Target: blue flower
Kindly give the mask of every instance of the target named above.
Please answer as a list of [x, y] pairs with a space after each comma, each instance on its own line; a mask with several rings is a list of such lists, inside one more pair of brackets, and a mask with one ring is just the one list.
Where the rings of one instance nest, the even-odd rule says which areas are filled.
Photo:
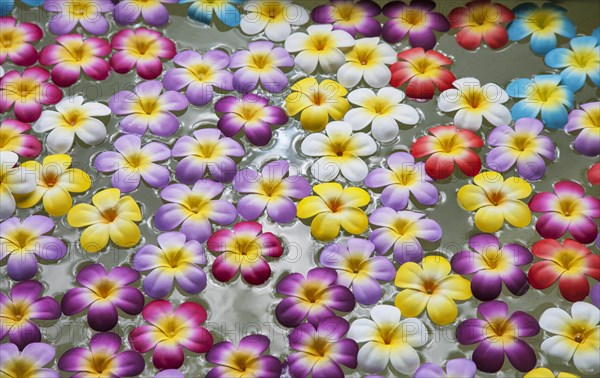
[[597, 28], [593, 30], [591, 35], [594, 37], [600, 42], [600, 27]]
[[550, 67], [559, 69], [564, 68], [560, 74], [562, 78], [562, 82], [570, 86], [573, 91], [579, 91], [583, 86], [588, 75], [595, 86], [600, 86], [600, 47], [596, 38], [592, 36], [583, 36], [571, 39], [570, 44], [571, 49], [563, 48], [557, 48], [550, 51], [545, 57], [545, 63]]
[[227, 26], [232, 27], [239, 25], [240, 21], [240, 13], [236, 6], [242, 3], [245, 0], [179, 0], [179, 3], [192, 3], [188, 10], [188, 16], [192, 19], [208, 25], [211, 24], [213, 13], [216, 14], [217, 18]]
[[[10, 15], [14, 7], [14, 0], [0, 0], [0, 16], [5, 16]], [[41, 6], [44, 2], [44, 0], [22, 0], [22, 2], [32, 7], [34, 7]]]

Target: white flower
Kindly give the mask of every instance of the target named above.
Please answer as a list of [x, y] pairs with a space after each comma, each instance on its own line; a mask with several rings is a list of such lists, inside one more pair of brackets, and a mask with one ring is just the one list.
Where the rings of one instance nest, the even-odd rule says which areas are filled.
[[13, 194], [26, 194], [32, 192], [37, 186], [35, 172], [26, 169], [22, 167], [15, 167], [18, 161], [18, 154], [8, 151], [0, 151], [0, 219], [7, 219], [13, 215], [16, 207], [15, 200]]
[[351, 125], [345, 122], [339, 121], [335, 121], [328, 124], [325, 130], [326, 134], [317, 133], [307, 136], [301, 144], [301, 151], [306, 155], [314, 157], [322, 157], [311, 165], [311, 171], [314, 177], [321, 181], [330, 181], [336, 178], [341, 170], [342, 175], [350, 181], [362, 181], [368, 175], [368, 169], [367, 164], [359, 157], [372, 155], [377, 150], [377, 146], [371, 137], [364, 133], [359, 133], [353, 134]]
[[241, 16], [240, 27], [245, 34], [252, 35], [256, 35], [264, 30], [266, 37], [273, 42], [280, 42], [285, 40], [291, 33], [291, 25], [302, 25], [308, 22], [309, 18], [308, 12], [302, 7], [292, 3], [288, 0], [279, 0], [257, 1], [247, 1], [243, 6], [245, 14]]
[[376, 95], [371, 89], [365, 88], [357, 89], [349, 93], [348, 99], [353, 105], [357, 105], [360, 107], [352, 109], [345, 114], [344, 121], [352, 125], [354, 130], [361, 130], [371, 123], [371, 133], [376, 140], [383, 142], [387, 142], [391, 141], [397, 137], [399, 133], [397, 122], [409, 125], [414, 125], [419, 122], [420, 117], [416, 109], [411, 106], [399, 103], [405, 98], [404, 92], [395, 88], [389, 87], [384, 87], [379, 90]]
[[512, 118], [511, 114], [507, 107], [502, 104], [508, 101], [509, 97], [505, 90], [493, 83], [489, 83], [482, 86], [476, 78], [469, 77], [458, 79], [453, 82], [454, 89], [449, 89], [441, 93], [438, 99], [438, 106], [441, 111], [448, 112], [457, 111], [454, 118], [454, 125], [460, 128], [476, 131], [481, 127], [483, 121], [482, 116], [490, 123], [495, 126], [508, 125]]
[[72, 147], [75, 134], [82, 141], [89, 145], [96, 145], [102, 143], [106, 136], [106, 127], [102, 122], [92, 117], [95, 116], [104, 116], [108, 115], [112, 112], [108, 106], [95, 102], [90, 102], [83, 104], [84, 100], [82, 96], [66, 97], [55, 105], [56, 111], [47, 110], [43, 112], [38, 120], [33, 126], [33, 130], [39, 133], [50, 131], [46, 139], [46, 144], [51, 152], [56, 153], [65, 153]]
[[374, 37], [370, 38], [364, 38], [356, 40], [354, 47], [346, 53], [346, 61], [348, 62], [341, 66], [337, 73], [338, 82], [346, 88], [350, 88], [356, 86], [363, 77], [365, 81], [370, 87], [380, 88], [388, 84], [391, 78], [391, 71], [387, 65], [393, 64], [396, 60], [396, 53], [392, 47], [385, 43], [380, 43], [380, 37]]

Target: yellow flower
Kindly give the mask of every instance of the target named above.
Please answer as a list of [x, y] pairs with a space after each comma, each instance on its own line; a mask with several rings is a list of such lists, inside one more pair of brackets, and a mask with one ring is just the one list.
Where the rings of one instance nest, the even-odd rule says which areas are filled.
[[341, 184], [335, 183], [324, 183], [313, 186], [313, 190], [317, 195], [304, 198], [298, 204], [297, 209], [299, 218], [309, 218], [314, 217], [311, 224], [311, 233], [317, 240], [326, 241], [334, 239], [339, 233], [341, 227], [346, 231], [354, 235], [364, 233], [368, 227], [368, 219], [362, 207], [366, 206], [370, 200], [370, 196], [365, 190], [355, 187], [342, 188]]
[[109, 188], [96, 193], [92, 198], [93, 206], [88, 204], [77, 204], [68, 212], [67, 221], [72, 227], [88, 227], [81, 233], [80, 243], [84, 250], [91, 252], [96, 252], [102, 249], [107, 245], [109, 238], [117, 245], [123, 247], [131, 247], [139, 242], [141, 235], [138, 227], [134, 222], [142, 221], [142, 215], [139, 206], [131, 196], [120, 197], [120, 190], [115, 188]]
[[291, 87], [292, 93], [286, 97], [285, 101], [287, 110], [291, 116], [301, 113], [300, 118], [300, 123], [304, 129], [313, 132], [317, 132], [323, 130], [329, 121], [329, 117], [333, 120], [341, 120], [350, 107], [348, 100], [344, 97], [347, 95], [347, 90], [337, 82], [332, 80], [323, 80], [319, 84], [315, 78], [306, 78], [297, 82]]
[[71, 157], [65, 154], [47, 155], [43, 160], [42, 164], [32, 160], [24, 162], [21, 166], [35, 173], [37, 187], [31, 192], [27, 194], [16, 195], [17, 206], [21, 208], [29, 208], [35, 205], [42, 199], [45, 211], [52, 216], [61, 216], [67, 213], [72, 207], [72, 198], [70, 193], [81, 193], [87, 191], [91, 185], [91, 180], [88, 174], [80, 169], [74, 168], [70, 168], [72, 161]]
[[525, 374], [524, 378], [556, 378], [554, 377], [561, 378], [578, 378], [578, 376], [576, 375], [564, 372], [559, 372], [557, 376], [549, 369], [547, 368], [536, 368]]
[[502, 226], [505, 219], [514, 227], [524, 227], [530, 224], [532, 216], [529, 207], [520, 200], [527, 197], [533, 192], [531, 186], [526, 180], [516, 177], [510, 177], [505, 180], [500, 173], [490, 171], [478, 174], [473, 180], [475, 185], [469, 184], [462, 187], [457, 194], [457, 199], [460, 206], [468, 211], [476, 211], [474, 219], [476, 225], [481, 231], [490, 233], [499, 230]]
[[416, 317], [426, 308], [429, 317], [435, 324], [444, 325], [452, 323], [458, 315], [458, 310], [454, 300], [466, 300], [472, 297], [469, 281], [458, 275], [450, 274], [451, 268], [450, 264], [445, 258], [438, 256], [428, 256], [423, 259], [421, 266], [413, 262], [407, 262], [400, 266], [395, 279], [395, 285], [403, 289], [395, 298], [395, 304], [405, 317]]

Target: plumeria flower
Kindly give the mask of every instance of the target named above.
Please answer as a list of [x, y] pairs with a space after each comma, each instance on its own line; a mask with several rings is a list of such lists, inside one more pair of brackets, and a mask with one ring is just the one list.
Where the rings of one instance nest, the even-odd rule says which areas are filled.
[[513, 119], [517, 120], [521, 118], [536, 118], [541, 111], [541, 119], [546, 126], [552, 129], [564, 128], [568, 120], [568, 109], [573, 109], [573, 91], [568, 85], [562, 84], [560, 75], [550, 74], [548, 75], [537, 75], [532, 79], [528, 79], [522, 78], [513, 80], [506, 88], [507, 93], [512, 97], [522, 99], [514, 104], [511, 110]]
[[355, 87], [362, 79], [371, 87], [380, 88], [386, 85], [390, 82], [391, 76], [390, 70], [388, 66], [396, 62], [396, 53], [392, 47], [385, 43], [380, 43], [380, 37], [374, 37], [370, 38], [364, 38], [356, 40], [354, 45], [346, 54], [346, 63], [341, 66], [337, 72], [337, 79], [341, 85], [347, 88]]
[[39, 140], [33, 135], [26, 134], [31, 128], [28, 124], [12, 119], [4, 119], [0, 124], [0, 151], [13, 152], [25, 158], [36, 158], [40, 153], [42, 148]]
[[119, 123], [120, 128], [127, 133], [132, 133], [141, 135], [145, 134], [148, 128], [155, 135], [164, 137], [173, 135], [178, 129], [180, 125], [179, 121], [172, 111], [181, 111], [186, 109], [188, 105], [188, 101], [184, 95], [176, 91], [167, 91], [163, 92], [163, 84], [159, 81], [153, 80], [143, 82], [136, 86], [134, 92], [126, 91], [119, 92], [112, 96], [109, 102], [109, 106], [113, 113], [119, 115], [126, 115]]
[[142, 312], [142, 316], [148, 324], [134, 328], [129, 335], [129, 341], [133, 348], [139, 352], [144, 353], [154, 349], [152, 359], [154, 366], [158, 369], [176, 369], [182, 366], [184, 361], [184, 349], [194, 353], [205, 353], [213, 346], [213, 338], [209, 331], [200, 325], [207, 320], [206, 310], [199, 304], [192, 302], [184, 302], [176, 308], [169, 302], [165, 300], [156, 300], [147, 304]]
[[170, 182], [170, 173], [168, 168], [157, 163], [168, 159], [171, 154], [169, 147], [159, 142], [150, 142], [142, 147], [142, 141], [140, 136], [133, 134], [121, 136], [113, 142], [114, 147], [117, 151], [105, 151], [96, 156], [94, 160], [94, 166], [98, 171], [108, 173], [113, 173], [111, 180], [112, 186], [121, 190], [121, 192], [130, 192], [138, 188], [142, 178], [145, 183], [154, 188], [163, 188]]
[[103, 249], [108, 243], [109, 239], [118, 246], [128, 248], [138, 243], [141, 237], [140, 231], [136, 223], [142, 221], [142, 216], [139, 206], [131, 196], [121, 196], [120, 189], [110, 188], [97, 192], [92, 198], [92, 205], [85, 203], [76, 204], [67, 214], [67, 222], [72, 227], [85, 228], [79, 239], [81, 247], [88, 252], [97, 252]]
[[[217, 365], [208, 372], [206, 376], [210, 378], [223, 378], [246, 375], [264, 378], [279, 378], [282, 370], [282, 365], [278, 358], [270, 355], [262, 355], [269, 347], [270, 341], [268, 337], [262, 335], [254, 334], [242, 337], [237, 346], [229, 341], [225, 341], [215, 344], [207, 353], [205, 357], [208, 362]], [[171, 375], [167, 378], [173, 378]]]
[[243, 0], [222, 0], [218, 1], [210, 0], [179, 0], [179, 3], [192, 3], [188, 9], [187, 15], [192, 19], [210, 26], [214, 14], [224, 24], [230, 27], [238, 26], [240, 22], [240, 13], [236, 6], [243, 3]]
[[91, 337], [89, 344], [89, 348], [78, 347], [67, 350], [58, 361], [57, 367], [61, 370], [76, 373], [75, 376], [102, 376], [135, 377], [140, 375], [146, 366], [143, 357], [137, 352], [128, 350], [119, 352], [121, 345], [121, 336], [110, 332], [104, 332], [98, 333]]
[[198, 106], [202, 106], [208, 104], [214, 96], [214, 88], [225, 91], [229, 91], [233, 90], [232, 77], [232, 73], [227, 70], [230, 59], [227, 53], [221, 50], [211, 50], [202, 55], [198, 51], [188, 50], [180, 52], [173, 58], [173, 62], [179, 67], [173, 68], [167, 71], [162, 81], [167, 90], [181, 90], [186, 88], [186, 97], [191, 104]]
[[246, 34], [251, 35], [255, 35], [264, 31], [266, 38], [274, 42], [283, 42], [291, 33], [291, 27], [306, 24], [309, 20], [309, 14], [301, 5], [294, 4], [289, 0], [271, 0], [267, 2], [255, 0], [245, 1], [243, 5], [244, 14], [241, 16], [240, 29]]
[[169, 10], [162, 4], [174, 4], [178, 2], [178, 0], [153, 0], [149, 1], [129, 0], [122, 0], [115, 4], [115, 7], [112, 14], [117, 24], [126, 25], [135, 23], [141, 15], [144, 21], [148, 24], [154, 26], [162, 26], [168, 23], [169, 19]]
[[505, 125], [494, 128], [488, 135], [487, 140], [489, 146], [493, 147], [486, 156], [486, 164], [491, 169], [500, 172], [506, 172], [516, 163], [518, 175], [528, 180], [537, 180], [542, 178], [546, 171], [546, 164], [543, 158], [552, 161], [556, 158], [555, 145], [550, 136], [540, 135], [543, 130], [543, 123], [536, 119], [528, 118], [521, 118], [515, 122], [514, 129]]
[[573, 145], [576, 151], [586, 156], [594, 157], [600, 155], [600, 102], [592, 102], [581, 104], [578, 109], [573, 110], [569, 113], [568, 120], [565, 129], [568, 133], [573, 133], [580, 129], [580, 131]]
[[312, 74], [319, 66], [321, 70], [326, 73], [335, 73], [346, 61], [343, 51], [353, 46], [355, 42], [353, 37], [345, 31], [341, 30], [334, 30], [333, 25], [312, 25], [307, 28], [307, 33], [299, 32], [293, 34], [285, 40], [285, 48], [289, 53], [298, 53], [294, 59], [295, 64], [308, 74]]
[[560, 73], [563, 83], [567, 84], [573, 91], [577, 91], [581, 89], [585, 83], [587, 75], [596, 87], [600, 87], [600, 49], [599, 42], [595, 37], [589, 36], [583, 36], [574, 38], [570, 40], [570, 49], [564, 48], [557, 48], [550, 51], [544, 57], [545, 63], [550, 67], [557, 69], [563, 69]]
[[160, 194], [161, 198], [168, 203], [159, 207], [154, 217], [154, 223], [157, 229], [164, 231], [171, 231], [181, 226], [180, 231], [185, 234], [188, 240], [206, 241], [212, 233], [211, 221], [220, 225], [228, 225], [235, 221], [237, 214], [235, 207], [230, 201], [215, 198], [221, 195], [224, 189], [223, 184], [207, 179], [197, 181], [191, 189], [186, 185], [178, 183], [172, 184], [164, 188]]
[[382, 289], [379, 281], [391, 281], [395, 276], [395, 269], [393, 263], [383, 256], [372, 256], [375, 249], [375, 245], [369, 241], [356, 238], [348, 239], [347, 245], [336, 243], [328, 245], [322, 252], [320, 258], [321, 265], [331, 268], [336, 269], [338, 276], [336, 282], [347, 287], [351, 288], [357, 302], [364, 305], [371, 305], [376, 303], [382, 298]]
[[414, 374], [414, 378], [440, 378], [445, 377], [468, 378], [474, 378], [477, 370], [475, 363], [472, 360], [464, 358], [458, 358], [447, 361], [445, 370], [439, 365], [432, 363], [425, 363], [418, 368]]
[[474, 297], [482, 301], [495, 299], [501, 294], [503, 282], [511, 293], [517, 296], [525, 295], [529, 288], [527, 276], [519, 267], [529, 265], [533, 259], [531, 252], [526, 248], [518, 244], [513, 243], [501, 245], [497, 237], [490, 234], [477, 234], [469, 239], [468, 245], [473, 251], [468, 250], [459, 252], [453, 255], [451, 261], [452, 270], [461, 275], [474, 274], [471, 283], [471, 290]]
[[170, 60], [176, 55], [176, 47], [173, 41], [163, 36], [160, 32], [141, 27], [136, 29], [123, 29], [112, 36], [111, 43], [111, 47], [118, 51], [111, 56], [110, 61], [111, 67], [118, 73], [123, 74], [129, 72], [135, 67], [138, 75], [142, 78], [148, 80], [152, 80], [158, 77], [162, 71], [162, 64], [161, 59]]
[[584, 244], [592, 243], [598, 235], [598, 227], [594, 220], [600, 218], [600, 200], [590, 195], [585, 197], [585, 189], [579, 184], [572, 181], [560, 181], [553, 185], [555, 193], [543, 192], [535, 194], [529, 202], [529, 208], [534, 212], [542, 212], [536, 223], [536, 229], [542, 237], [547, 238], [557, 239], [569, 231], [575, 240]]
[[377, 146], [373, 139], [368, 135], [361, 132], [353, 134], [352, 125], [342, 121], [334, 121], [327, 125], [325, 131], [325, 135], [316, 133], [308, 135], [302, 142], [301, 147], [301, 152], [308, 156], [320, 158], [311, 164], [311, 173], [317, 180], [324, 181], [332, 181], [339, 175], [340, 171], [343, 176], [350, 181], [356, 182], [364, 180], [368, 173], [368, 166], [361, 157], [367, 157], [373, 154], [377, 151]]
[[56, 300], [49, 296], [41, 297], [43, 286], [39, 281], [23, 281], [14, 285], [10, 291], [10, 296], [0, 292], [0, 340], [4, 339], [8, 334], [8, 342], [15, 344], [21, 351], [27, 344], [36, 343], [41, 341], [41, 333], [34, 321], [39, 320], [54, 320], [60, 318], [61, 314], [61, 310], [59, 305]]
[[39, 342], [28, 344], [21, 352], [15, 344], [9, 343], [0, 344], [0, 372], [7, 377], [22, 377], [24, 372], [30, 377], [59, 378], [59, 373], [52, 369], [43, 367], [51, 364], [55, 355], [55, 349], [51, 345]]
[[14, 195], [31, 193], [36, 187], [35, 175], [30, 171], [20, 166], [16, 166], [19, 158], [16, 153], [8, 151], [0, 151], [0, 221], [10, 217], [14, 214], [16, 207], [16, 203]]
[[370, 196], [365, 190], [355, 187], [349, 187], [343, 188], [340, 183], [331, 182], [314, 185], [313, 190], [316, 195], [306, 197], [298, 203], [298, 217], [302, 219], [313, 218], [311, 224], [311, 235], [316, 239], [320, 241], [328, 241], [333, 239], [339, 235], [341, 227], [350, 234], [357, 235], [366, 231], [368, 227], [368, 219], [363, 209], [370, 201]]
[[573, 38], [576, 34], [576, 29], [573, 23], [566, 15], [566, 10], [559, 6], [550, 3], [546, 3], [540, 8], [537, 4], [531, 3], [522, 3], [513, 8], [515, 18], [508, 26], [507, 30], [510, 41], [519, 41], [531, 35], [530, 46], [532, 51], [539, 55], [544, 55], [556, 47], [557, 41], [556, 36], [557, 34], [566, 38]]
[[425, 171], [425, 163], [415, 163], [414, 158], [409, 154], [405, 152], [395, 152], [388, 157], [386, 162], [389, 169], [383, 168], [377, 168], [371, 171], [365, 179], [365, 185], [371, 189], [378, 188], [384, 188], [380, 197], [380, 201], [385, 207], [389, 207], [395, 210], [403, 210], [407, 208], [410, 198], [423, 205], [430, 206], [437, 203], [439, 196], [437, 188], [432, 184], [432, 180]]
[[596, 280], [600, 280], [600, 256], [594, 254], [585, 246], [571, 239], [566, 239], [561, 243], [552, 239], [543, 239], [534, 244], [531, 252], [542, 260], [533, 264], [529, 270], [528, 276], [531, 286], [539, 290], [547, 289], [558, 280], [560, 293], [564, 298], [572, 302], [580, 301], [588, 297], [590, 287], [586, 275]]
[[176, 165], [176, 176], [178, 180], [185, 184], [193, 184], [198, 180], [204, 178], [206, 171], [216, 180], [222, 182], [228, 182], [232, 180], [236, 173], [236, 163], [232, 158], [239, 158], [245, 154], [244, 148], [239, 143], [232, 139], [223, 136], [219, 130], [212, 128], [208, 128], [194, 131], [191, 136], [185, 135], [179, 138], [175, 143], [172, 149], [172, 156], [176, 158], [184, 158]]
[[51, 15], [48, 27], [51, 33], [59, 35], [69, 34], [79, 24], [89, 33], [97, 35], [102, 35], [106, 34], [109, 28], [109, 24], [103, 13], [111, 12], [114, 8], [114, 3], [110, 0], [94, 0], [93, 2], [81, 0], [46, 0], [44, 3], [44, 9], [49, 12], [55, 13]]
[[76, 83], [80, 76], [82, 71], [91, 79], [100, 81], [104, 80], [108, 77], [110, 69], [109, 63], [103, 58], [109, 55], [112, 50], [110, 44], [105, 40], [101, 38], [91, 37], [84, 39], [81, 34], [68, 34], [56, 38], [57, 44], [47, 45], [40, 51], [40, 64], [47, 66], [54, 66], [51, 72], [52, 81], [62, 87], [68, 87]]
[[[41, 29], [35, 24], [23, 22], [17, 24], [17, 20], [13, 17], [0, 17], [0, 25], [2, 32], [0, 35], [0, 64], [4, 64], [8, 58], [15, 64], [21, 66], [29, 66], [35, 63], [38, 57], [38, 51], [30, 44], [42, 40], [43, 34]], [[0, 4], [0, 11], [2, 7]]]
[[350, 105], [346, 98], [347, 90], [335, 81], [326, 79], [318, 83], [314, 77], [311, 77], [300, 80], [291, 86], [292, 93], [287, 96], [285, 100], [285, 105], [288, 112], [292, 117], [300, 112], [300, 123], [303, 129], [312, 132], [317, 132], [323, 130], [330, 120], [341, 120], [349, 109]]
[[485, 373], [495, 373], [502, 368], [506, 355], [512, 366], [520, 372], [527, 372], [534, 368], [537, 360], [535, 352], [529, 344], [521, 338], [535, 336], [541, 330], [536, 319], [523, 311], [516, 311], [509, 315], [507, 303], [500, 301], [491, 301], [480, 304], [477, 308], [477, 312], [480, 318], [471, 318], [464, 321], [458, 326], [456, 333], [457, 341], [463, 345], [479, 344], [473, 353], [472, 360], [477, 364], [477, 369]]
[[82, 286], [72, 288], [67, 291], [61, 301], [62, 312], [69, 316], [83, 312], [87, 309], [87, 322], [92, 329], [102, 332], [110, 330], [116, 326], [119, 319], [117, 308], [128, 315], [136, 315], [140, 313], [144, 305], [144, 297], [140, 290], [130, 285], [139, 279], [139, 273], [130, 268], [122, 266], [114, 268], [107, 272], [102, 264], [92, 264], [82, 269], [77, 273], [76, 280]]
[[447, 15], [452, 29], [460, 29], [456, 35], [456, 40], [460, 46], [468, 50], [473, 50], [477, 49], [483, 40], [491, 49], [499, 49], [505, 46], [508, 41], [508, 34], [503, 24], [514, 20], [514, 14], [510, 9], [503, 5], [498, 3], [494, 3], [489, 0], [478, 0], [471, 1], [464, 6], [455, 8]]
[[301, 324], [290, 333], [288, 337], [290, 347], [294, 350], [287, 358], [290, 373], [295, 377], [306, 377], [310, 374], [314, 377], [343, 378], [345, 375], [340, 365], [353, 369], [357, 367], [357, 359], [358, 345], [354, 340], [344, 337], [349, 329], [349, 323], [344, 319], [336, 316], [332, 316], [321, 320], [316, 324], [307, 323]]
[[421, 347], [427, 343], [429, 336], [425, 326], [419, 319], [409, 318], [401, 320], [401, 311], [390, 305], [377, 305], [370, 310], [370, 318], [361, 318], [354, 320], [348, 333], [349, 337], [359, 343], [364, 343], [358, 354], [358, 365], [360, 369], [370, 373], [376, 373], [385, 369], [390, 362], [394, 370], [399, 373], [409, 375], [415, 372], [420, 363], [419, 356], [414, 348]]
[[454, 125], [460, 128], [476, 131], [481, 127], [484, 117], [492, 126], [508, 125], [512, 119], [510, 111], [503, 104], [509, 100], [508, 94], [500, 87], [493, 83], [489, 83], [482, 86], [477, 78], [470, 77], [455, 80], [452, 84], [455, 88], [449, 89], [441, 93], [438, 99], [438, 106], [441, 111], [446, 112], [451, 112], [456, 111], [454, 118]]
[[[11, 14], [13, 10], [15, 2], [14, 0], [1, 0], [0, 3], [0, 16], [5, 16]], [[41, 6], [44, 2], [44, 0], [21, 0], [22, 3], [26, 4], [31, 7], [36, 7]]]
[[399, 1], [388, 2], [383, 8], [383, 13], [388, 19], [384, 24], [382, 30], [382, 36], [385, 41], [389, 43], [398, 43], [407, 36], [411, 47], [420, 47], [426, 50], [432, 49], [436, 43], [436, 39], [434, 31], [445, 32], [450, 29], [450, 23], [444, 15], [438, 12], [432, 10], [436, 7], [435, 2], [428, 0], [412, 0], [409, 5]]
[[251, 143], [258, 146], [264, 146], [269, 143], [272, 137], [272, 132], [271, 127], [284, 125], [288, 121], [288, 117], [285, 113], [284, 110], [277, 106], [269, 106], [269, 99], [264, 97], [253, 94], [244, 94], [241, 99], [235, 96], [226, 96], [218, 100], [215, 104], [214, 109], [218, 112], [223, 114], [218, 121], [217, 126], [225, 136], [232, 137], [239, 133], [242, 128], [244, 134]]
[[556, 376], [554, 372], [547, 368], [535, 368], [524, 375], [524, 378], [579, 378], [578, 376], [570, 373], [564, 372], [559, 372]]
[[352, 125], [353, 130], [363, 130], [367, 125], [371, 124], [371, 133], [375, 139], [381, 142], [392, 142], [399, 134], [400, 130], [397, 122], [408, 125], [414, 125], [418, 123], [420, 119], [420, 115], [414, 107], [401, 103], [405, 97], [404, 91], [389, 87], [380, 88], [377, 93], [368, 88], [362, 88], [356, 89], [348, 94], [348, 100], [356, 107], [348, 111], [344, 117], [344, 121]]
[[291, 273], [285, 276], [276, 286], [276, 292], [286, 297], [276, 306], [275, 313], [278, 322], [287, 327], [296, 327], [308, 319], [309, 323], [316, 324], [336, 314], [333, 310], [346, 313], [352, 311], [355, 306], [355, 300], [351, 291], [346, 287], [336, 283], [337, 273], [334, 269], [318, 267], [310, 270], [305, 277], [299, 273]]
[[289, 175], [289, 163], [284, 160], [276, 160], [265, 165], [260, 172], [249, 168], [239, 171], [233, 180], [233, 187], [237, 192], [245, 194], [237, 203], [237, 211], [245, 220], [255, 220], [264, 212], [265, 208], [268, 215], [273, 221], [280, 223], [288, 223], [293, 221], [296, 217], [297, 212], [296, 207], [292, 199], [300, 200], [311, 194], [311, 186], [302, 175]]
[[320, 5], [314, 8], [311, 13], [311, 17], [314, 22], [320, 24], [332, 24], [334, 30], [341, 30], [345, 31], [354, 37], [359, 33], [366, 37], [375, 37], [380, 35], [381, 30], [381, 26], [379, 22], [376, 18], [381, 12], [381, 7], [371, 0], [362, 0], [358, 1], [352, 0], [333, 0], [328, 4]]
[[432, 99], [436, 88], [441, 92], [446, 90], [452, 88], [452, 84], [456, 79], [450, 70], [444, 67], [453, 63], [451, 59], [440, 53], [432, 50], [426, 51], [422, 48], [418, 47], [402, 51], [397, 55], [399, 61], [390, 66], [391, 76], [390, 85], [394, 87], [399, 87], [407, 83], [406, 90], [407, 97], [419, 100], [428, 100]]

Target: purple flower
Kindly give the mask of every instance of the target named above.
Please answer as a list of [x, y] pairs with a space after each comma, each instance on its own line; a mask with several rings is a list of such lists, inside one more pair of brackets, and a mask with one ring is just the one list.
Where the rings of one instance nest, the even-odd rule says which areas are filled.
[[117, 267], [108, 272], [101, 264], [93, 264], [81, 269], [76, 277], [77, 282], [83, 286], [73, 288], [66, 292], [61, 302], [62, 312], [69, 316], [80, 313], [89, 307], [87, 318], [89, 326], [96, 331], [107, 331], [115, 327], [118, 321], [117, 308], [130, 315], [136, 315], [140, 313], [144, 305], [144, 297], [140, 290], [129, 285], [139, 279], [139, 273], [129, 267]]
[[589, 295], [591, 301], [595, 306], [600, 308], [600, 283], [596, 283], [592, 288]]
[[233, 223], [237, 217], [236, 207], [228, 200], [213, 199], [221, 194], [224, 188], [222, 184], [214, 181], [205, 179], [197, 181], [191, 189], [187, 186], [182, 184], [173, 184], [168, 186], [161, 191], [160, 195], [163, 200], [169, 202], [159, 207], [154, 218], [155, 226], [162, 231], [173, 231], [181, 225], [181, 231], [189, 240], [206, 241], [212, 233], [211, 221], [220, 225], [227, 225]]
[[131, 377], [138, 376], [145, 369], [145, 363], [143, 358], [139, 353], [130, 350], [119, 352], [121, 345], [121, 337], [115, 333], [107, 332], [95, 334], [91, 339], [89, 349], [78, 347], [70, 349], [61, 356], [58, 362], [58, 367], [60, 370], [77, 373], [72, 377], [105, 377]]
[[232, 342], [226, 341], [215, 344], [206, 354], [206, 360], [211, 363], [218, 365], [210, 370], [206, 376], [208, 378], [225, 378], [243, 376], [266, 378], [279, 378], [281, 374], [282, 366], [278, 358], [268, 355], [261, 355], [269, 348], [270, 341], [268, 337], [261, 335], [250, 335], [244, 337], [240, 340], [239, 345], [235, 346]]
[[238, 172], [233, 181], [234, 190], [247, 194], [239, 200], [237, 206], [238, 213], [246, 220], [253, 220], [258, 218], [266, 208], [270, 218], [279, 223], [287, 223], [295, 220], [297, 212], [296, 207], [291, 198], [299, 200], [311, 194], [311, 188], [307, 180], [300, 175], [289, 175], [289, 163], [283, 160], [278, 160], [266, 164], [260, 173], [252, 169], [244, 169]]
[[169, 13], [167, 9], [163, 4], [173, 4], [178, 2], [178, 0], [158, 0], [150, 1], [128, 0], [119, 0], [113, 11], [113, 17], [118, 24], [127, 25], [135, 23], [140, 15], [147, 24], [154, 26], [161, 26], [166, 24], [169, 20]]
[[463, 378], [474, 378], [476, 373], [476, 366], [474, 362], [465, 358], [459, 358], [450, 360], [446, 363], [446, 367], [445, 371], [438, 365], [431, 363], [426, 363], [420, 366], [414, 374], [414, 378], [444, 378], [448, 377]]
[[52, 320], [60, 318], [61, 312], [59, 304], [51, 297], [40, 297], [43, 290], [42, 284], [37, 281], [24, 281], [14, 285], [10, 292], [10, 297], [0, 291], [0, 341], [8, 334], [9, 342], [15, 344], [21, 350], [28, 344], [41, 341], [41, 334], [38, 327], [32, 320]]
[[32, 377], [55, 378], [59, 378], [59, 373], [51, 369], [42, 367], [53, 361], [55, 354], [55, 349], [50, 345], [43, 343], [32, 343], [27, 345], [21, 352], [15, 344], [8, 343], [6, 344], [0, 344], [0, 371], [3, 377]]
[[376, 18], [381, 12], [381, 8], [377, 4], [370, 0], [361, 0], [356, 2], [353, 0], [332, 0], [330, 4], [326, 4], [318, 6], [312, 10], [311, 15], [312, 20], [316, 23], [323, 24], [333, 24], [333, 30], [343, 30], [355, 37], [359, 33], [366, 37], [379, 37], [381, 30], [381, 26], [379, 22]]
[[103, 35], [107, 33], [109, 28], [108, 22], [103, 14], [114, 10], [114, 3], [110, 0], [79, 1], [67, 0], [46, 0], [44, 3], [44, 9], [49, 12], [56, 13], [51, 17], [48, 25], [49, 29], [53, 34], [62, 35], [67, 34], [73, 30], [79, 23], [87, 32], [97, 35]]
[[568, 133], [572, 133], [578, 130], [581, 130], [575, 139], [574, 146], [575, 150], [584, 155], [594, 157], [600, 155], [600, 101], [596, 102], [592, 102], [579, 105], [580, 109], [573, 110], [569, 113], [568, 122], [565, 129]]
[[170, 148], [159, 142], [151, 142], [142, 147], [142, 141], [140, 136], [131, 134], [133, 135], [124, 135], [120, 137], [114, 142], [114, 146], [117, 152], [111, 151], [104, 151], [97, 156], [94, 161], [94, 166], [98, 171], [107, 173], [114, 172], [111, 180], [112, 186], [121, 190], [121, 192], [130, 192], [136, 189], [139, 185], [142, 178], [149, 186], [156, 188], [160, 188], [164, 187], [169, 183], [170, 177], [169, 169], [154, 162], [166, 161], [171, 155]]

